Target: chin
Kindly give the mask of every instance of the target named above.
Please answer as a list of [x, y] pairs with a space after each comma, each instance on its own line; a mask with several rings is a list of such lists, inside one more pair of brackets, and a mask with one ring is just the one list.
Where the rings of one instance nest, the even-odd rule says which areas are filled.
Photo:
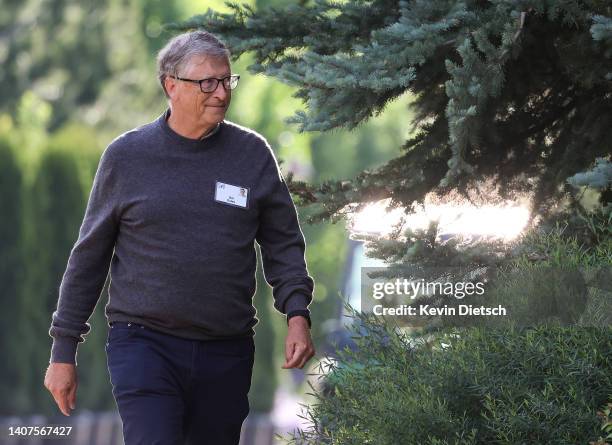
[[216, 124], [224, 120], [225, 116], [225, 114], [217, 114], [217, 115], [205, 117], [204, 120], [207, 122], [212, 124], [212, 123]]

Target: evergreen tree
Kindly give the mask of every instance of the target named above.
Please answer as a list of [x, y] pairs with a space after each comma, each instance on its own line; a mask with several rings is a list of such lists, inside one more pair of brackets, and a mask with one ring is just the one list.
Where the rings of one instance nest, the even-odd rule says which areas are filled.
[[593, 167], [596, 158], [610, 156], [612, 109], [612, 5], [606, 0], [459, 1], [451, 0], [392, 1], [388, 0], [337, 2], [321, 0], [284, 7], [257, 9], [231, 2], [232, 14], [208, 11], [172, 28], [183, 30], [200, 27], [218, 35], [230, 45], [234, 59], [246, 52], [254, 53], [255, 61], [248, 70], [272, 76], [297, 88], [295, 96], [303, 100], [308, 111], [300, 111], [289, 121], [298, 124], [300, 131], [326, 131], [341, 127], [354, 128], [385, 109], [388, 103], [408, 91], [415, 93], [413, 126], [418, 132], [402, 146], [403, 154], [377, 169], [364, 171], [351, 180], [329, 181], [317, 186], [294, 181], [291, 190], [300, 196], [302, 204], [317, 204], [318, 211], [309, 221], [338, 220], [346, 213], [347, 206], [391, 197], [391, 206], [410, 206], [432, 192], [447, 194], [452, 188], [464, 192], [486, 179], [493, 180], [502, 198], [513, 198], [515, 192], [532, 193], [532, 214], [546, 214], [573, 189], [565, 182], [570, 176]]
[[612, 162], [609, 161], [603, 158], [597, 158], [595, 167], [590, 170], [576, 174], [569, 178], [567, 182], [572, 185], [578, 188], [582, 186], [597, 190], [600, 194], [600, 200], [602, 204], [612, 203]]

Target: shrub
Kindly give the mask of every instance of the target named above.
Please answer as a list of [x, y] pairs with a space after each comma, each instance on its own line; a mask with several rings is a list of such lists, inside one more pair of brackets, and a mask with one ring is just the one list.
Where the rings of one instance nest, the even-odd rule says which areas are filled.
[[418, 340], [387, 324], [380, 317], [356, 313], [362, 334], [355, 336], [357, 349], [339, 351], [338, 360], [329, 366], [325, 390], [315, 390], [316, 403], [307, 408], [306, 417], [313, 422], [309, 429], [298, 431], [291, 441], [308, 444], [403, 444], [576, 444], [596, 440], [600, 432], [600, 422], [596, 414], [612, 392], [612, 328], [543, 327], [498, 330], [478, 328], [439, 332]]

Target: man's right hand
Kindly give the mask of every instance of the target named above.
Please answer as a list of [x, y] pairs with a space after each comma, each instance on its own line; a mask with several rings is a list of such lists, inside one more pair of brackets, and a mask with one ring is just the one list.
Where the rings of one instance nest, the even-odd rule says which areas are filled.
[[51, 393], [62, 413], [67, 416], [70, 416], [70, 409], [74, 410], [76, 406], [76, 394], [78, 383], [76, 368], [76, 364], [64, 363], [51, 363], [47, 369], [44, 381], [44, 385]]

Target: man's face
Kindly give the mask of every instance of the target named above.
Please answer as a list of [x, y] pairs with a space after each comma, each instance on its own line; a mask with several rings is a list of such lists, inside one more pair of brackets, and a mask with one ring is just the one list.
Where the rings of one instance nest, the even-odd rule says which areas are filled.
[[[221, 82], [219, 82], [215, 91], [208, 93], [203, 93], [197, 83], [181, 81], [167, 76], [165, 82], [167, 92], [170, 97], [172, 108], [177, 114], [190, 119], [203, 126], [215, 125], [223, 120], [231, 102], [231, 89], [226, 91]], [[197, 80], [213, 77], [220, 79], [231, 75], [231, 69], [227, 58], [194, 56], [186, 66], [178, 73], [178, 77]]]

